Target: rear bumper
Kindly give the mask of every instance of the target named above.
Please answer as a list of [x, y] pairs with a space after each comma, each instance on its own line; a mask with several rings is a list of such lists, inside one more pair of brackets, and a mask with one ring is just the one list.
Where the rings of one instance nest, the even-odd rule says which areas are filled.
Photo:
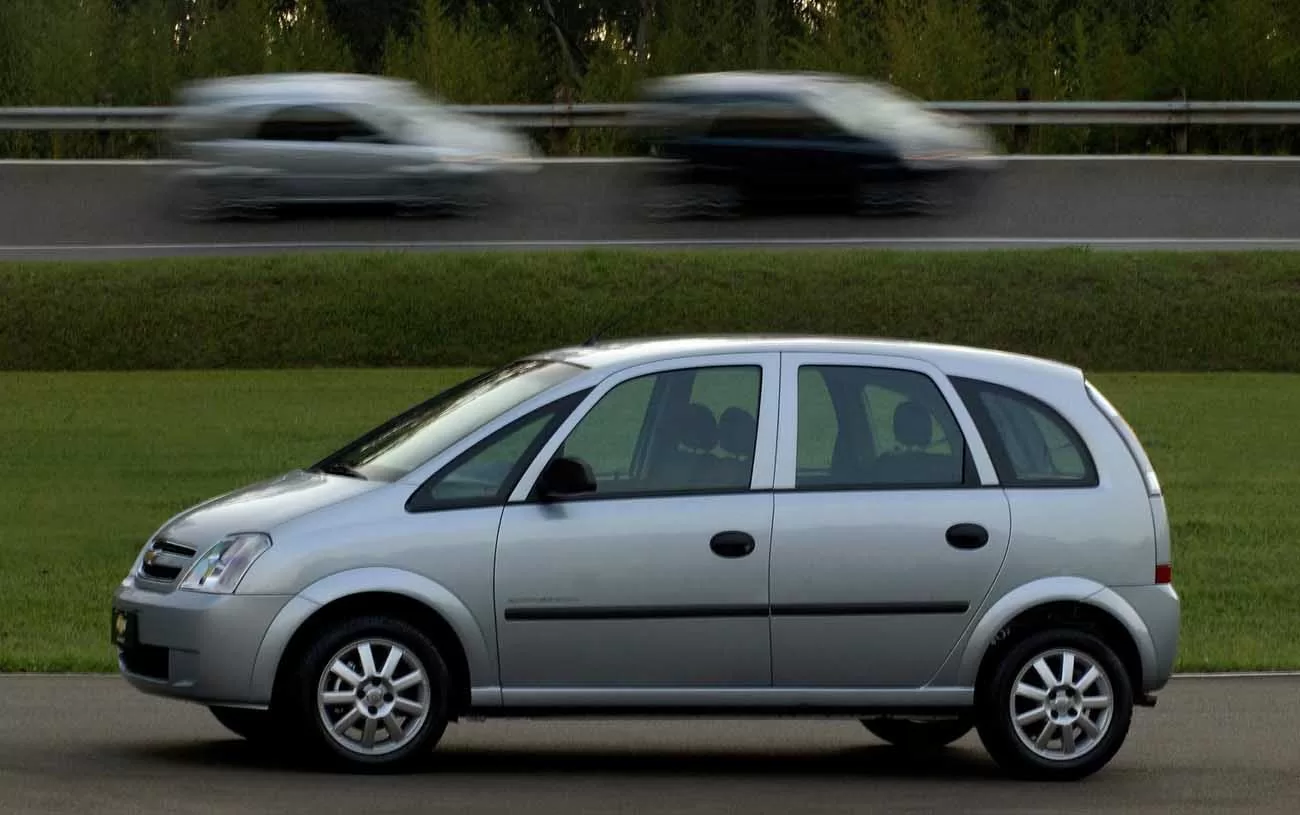
[[1181, 601], [1173, 585], [1151, 585], [1150, 586], [1112, 587], [1110, 590], [1121, 597], [1136, 613], [1146, 628], [1154, 658], [1150, 665], [1144, 665], [1142, 686], [1134, 690], [1139, 694], [1151, 694], [1163, 688], [1172, 676], [1178, 650], [1181, 620]]
[[121, 585], [113, 595], [112, 610], [126, 612], [132, 620], [130, 643], [117, 648], [119, 672], [126, 681], [141, 692], [209, 704], [265, 704], [270, 700], [255, 698], [250, 692], [255, 661], [266, 631], [278, 612], [290, 601], [288, 596], [209, 595], [185, 591], [162, 593]]

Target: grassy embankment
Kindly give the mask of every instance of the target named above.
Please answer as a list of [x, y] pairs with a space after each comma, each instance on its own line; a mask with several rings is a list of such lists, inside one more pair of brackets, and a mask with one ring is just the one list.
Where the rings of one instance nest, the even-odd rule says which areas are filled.
[[10, 264], [0, 267], [0, 618], [0, 670], [107, 669], [106, 598], [146, 536], [173, 511], [209, 495], [313, 459], [342, 441], [477, 367], [541, 346], [579, 342], [618, 305], [681, 273], [678, 283], [616, 325], [613, 334], [767, 329], [909, 336], [989, 345], [1058, 357], [1085, 366], [1143, 436], [1168, 492], [1175, 537], [1175, 576], [1187, 610], [1180, 669], [1300, 667], [1300, 620], [1293, 612], [1300, 575], [1291, 529], [1300, 521], [1300, 431], [1300, 342], [1300, 258], [1288, 254], [1124, 255], [1071, 252], [987, 254], [811, 253], [592, 253], [584, 255], [348, 256], [98, 264]]

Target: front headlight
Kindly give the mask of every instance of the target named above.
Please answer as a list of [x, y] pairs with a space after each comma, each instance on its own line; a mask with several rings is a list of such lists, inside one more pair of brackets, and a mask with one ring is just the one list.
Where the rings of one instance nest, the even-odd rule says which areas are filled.
[[186, 590], [228, 594], [233, 593], [252, 563], [272, 545], [269, 536], [261, 533], [241, 533], [227, 537], [212, 547], [192, 564], [183, 579], [180, 588]]

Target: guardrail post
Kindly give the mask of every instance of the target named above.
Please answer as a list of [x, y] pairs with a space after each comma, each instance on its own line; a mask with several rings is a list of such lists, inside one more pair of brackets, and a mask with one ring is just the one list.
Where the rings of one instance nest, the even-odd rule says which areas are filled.
[[556, 87], [553, 97], [554, 108], [551, 119], [549, 134], [553, 150], [558, 146], [570, 147], [567, 143], [574, 114], [574, 94], [570, 88], [561, 85]]
[[[1030, 128], [1026, 125], [1014, 125], [1012, 135], [1013, 152], [1020, 153], [1027, 152], [1029, 141]], [[1027, 87], [1021, 87], [1016, 89], [1016, 102], [1027, 102], [1031, 101], [1031, 90]]]
[[[106, 128], [96, 131], [96, 139], [98, 151], [98, 157], [102, 157], [109, 154], [110, 135], [109, 129]], [[105, 108], [111, 111], [112, 107], [112, 96], [108, 93], [100, 93], [97, 107], [101, 108]], [[99, 121], [107, 124], [107, 117], [100, 116]]]
[[[1182, 123], [1174, 125], [1174, 148], [1176, 153], [1181, 154], [1187, 154], [1189, 147], [1190, 116], [1184, 108]], [[1180, 88], [1178, 101], [1185, 105], [1188, 102], [1186, 88]]]

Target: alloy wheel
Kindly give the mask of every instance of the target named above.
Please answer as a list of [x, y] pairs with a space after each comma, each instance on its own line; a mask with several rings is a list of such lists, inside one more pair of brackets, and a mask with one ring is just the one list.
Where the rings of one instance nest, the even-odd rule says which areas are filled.
[[334, 741], [348, 752], [368, 756], [381, 756], [401, 749], [419, 733], [431, 711], [433, 690], [428, 670], [415, 654], [389, 639], [367, 638], [352, 642], [339, 649], [326, 663], [319, 679], [316, 695], [317, 711], [325, 730]]
[[1111, 725], [1114, 714], [1114, 694], [1110, 678], [1102, 665], [1082, 651], [1071, 648], [1055, 648], [1043, 652], [1026, 662], [1014, 679], [1009, 706], [1016, 734], [1023, 745], [1037, 756], [1050, 761], [1065, 761], [1077, 759], [1093, 751], [1101, 742]]

